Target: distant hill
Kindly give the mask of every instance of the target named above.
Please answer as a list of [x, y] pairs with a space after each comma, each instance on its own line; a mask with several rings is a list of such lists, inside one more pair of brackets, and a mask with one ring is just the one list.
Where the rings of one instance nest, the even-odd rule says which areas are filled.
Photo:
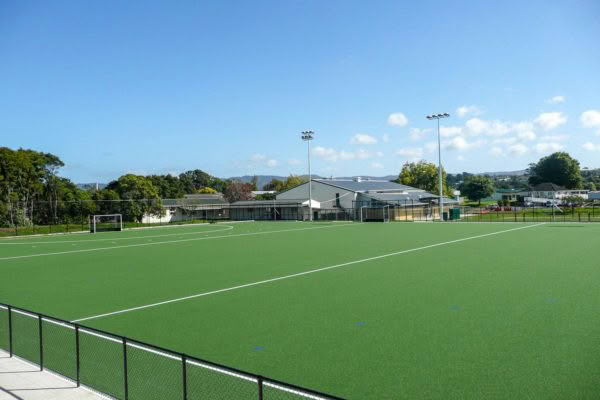
[[493, 177], [500, 176], [522, 176], [527, 174], [527, 170], [519, 170], [517, 171], [512, 171], [492, 172], [477, 173], [474, 175], [485, 175]]

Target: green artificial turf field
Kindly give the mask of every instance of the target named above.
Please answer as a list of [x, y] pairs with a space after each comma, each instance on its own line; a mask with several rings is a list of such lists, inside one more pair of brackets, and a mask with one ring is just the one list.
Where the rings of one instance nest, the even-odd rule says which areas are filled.
[[[0, 302], [5, 303], [140, 340], [222, 364], [349, 399], [432, 399], [597, 398], [600, 391], [600, 262], [600, 224], [446, 223], [346, 223], [250, 222], [159, 228], [108, 233], [0, 239]], [[155, 387], [153, 393], [130, 393], [130, 399], [171, 398], [160, 391], [181, 384], [171, 364], [149, 371], [143, 354], [131, 351], [129, 368], [135, 370], [132, 387]], [[222, 398], [200, 394], [210, 385], [225, 393], [223, 399], [254, 398], [244, 380], [224, 379], [217, 372], [194, 370], [197, 398]], [[104, 385], [119, 378], [119, 371], [108, 371], [106, 365], [119, 365], [118, 343], [105, 342], [82, 366], [82, 380], [95, 369], [107, 375], [96, 383], [96, 389], [121, 396]], [[22, 343], [15, 337], [24, 357], [36, 362], [36, 343]], [[21, 330], [38, 321], [21, 317], [12, 322]], [[55, 361], [59, 373], [73, 374], [71, 363]], [[0, 317], [0, 349], [6, 343], [3, 313]], [[61, 336], [50, 327], [44, 329], [46, 340]], [[272, 394], [265, 393], [265, 399], [301, 399]]]

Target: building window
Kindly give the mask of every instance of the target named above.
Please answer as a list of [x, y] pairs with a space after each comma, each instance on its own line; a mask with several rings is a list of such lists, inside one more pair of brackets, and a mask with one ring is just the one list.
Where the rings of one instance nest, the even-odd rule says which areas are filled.
[[336, 201], [335, 203], [336, 207], [339, 207], [337, 208], [341, 207], [340, 202], [340, 197], [339, 193], [336, 193]]

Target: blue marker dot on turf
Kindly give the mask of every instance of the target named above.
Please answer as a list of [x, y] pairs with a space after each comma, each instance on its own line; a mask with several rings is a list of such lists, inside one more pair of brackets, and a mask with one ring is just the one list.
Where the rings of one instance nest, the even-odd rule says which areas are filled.
[[449, 308], [454, 311], [458, 311], [462, 308], [461, 307], [457, 305], [454, 305]]
[[356, 325], [361, 326], [365, 325], [367, 323], [363, 321], [360, 321], [356, 323]]
[[554, 303], [558, 301], [558, 299], [553, 297], [551, 297], [546, 300], [550, 303]]
[[254, 350], [257, 351], [264, 350], [264, 346], [255, 346]]

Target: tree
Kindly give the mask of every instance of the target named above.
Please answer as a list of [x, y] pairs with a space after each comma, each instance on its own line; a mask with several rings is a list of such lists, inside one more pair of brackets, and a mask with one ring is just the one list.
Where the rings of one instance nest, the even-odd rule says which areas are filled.
[[493, 180], [491, 178], [483, 176], [471, 176], [466, 178], [464, 182], [460, 187], [461, 194], [465, 195], [471, 200], [479, 201], [479, 205], [481, 205], [481, 199], [491, 196], [495, 192], [495, 188]]
[[214, 182], [214, 178], [210, 175], [202, 170], [197, 169], [195, 170], [187, 171], [179, 175], [179, 178], [183, 186], [185, 193], [190, 194], [194, 193], [198, 190], [202, 188], [207, 186], [211, 187]]
[[[434, 164], [422, 160], [418, 162], [409, 162], [405, 163], [398, 177], [394, 182], [422, 189], [434, 194], [439, 194], [439, 168]], [[453, 196], [453, 189], [446, 184], [446, 172], [442, 169], [443, 194], [447, 196]]]
[[252, 191], [258, 191], [258, 187], [257, 182], [258, 182], [258, 178], [257, 176], [253, 176], [252, 181], [251, 179], [251, 183], [250, 181]]
[[176, 176], [169, 175], [152, 175], [148, 177], [151, 181], [153, 185], [159, 192], [159, 196], [163, 199], [173, 199], [182, 198], [185, 193], [184, 186], [180, 179]]
[[284, 182], [278, 179], [273, 178], [269, 183], [268, 183], [263, 186], [263, 190], [266, 191], [272, 191], [279, 192], [281, 191], [283, 186], [284, 186]]
[[158, 191], [153, 185], [151, 180], [147, 177], [130, 174], [122, 176], [116, 181], [110, 182], [106, 189], [112, 190], [118, 194], [121, 200], [135, 200], [122, 203], [123, 215], [124, 220], [134, 220], [141, 222], [144, 214], [161, 215], [163, 211]]
[[530, 173], [529, 182], [532, 185], [548, 182], [571, 189], [578, 189], [583, 187], [583, 178], [581, 174], [579, 161], [573, 158], [567, 152], [556, 152], [539, 160], [537, 164], [531, 164], [529, 170]]
[[252, 184], [243, 183], [238, 181], [230, 181], [226, 186], [224, 192], [224, 197], [231, 203], [238, 201], [247, 200], [251, 199]]
[[197, 191], [197, 193], [202, 194], [216, 194], [217, 192], [216, 190], [210, 187], [205, 187]]

